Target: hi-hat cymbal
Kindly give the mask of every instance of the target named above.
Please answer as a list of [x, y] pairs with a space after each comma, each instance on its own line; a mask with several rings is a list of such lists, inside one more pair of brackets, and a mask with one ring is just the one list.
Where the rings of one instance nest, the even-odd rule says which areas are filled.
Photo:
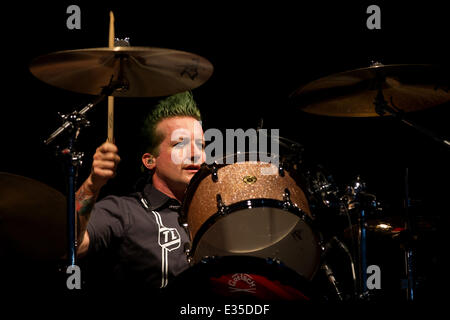
[[374, 64], [373, 66], [334, 74], [313, 81], [299, 88], [290, 95], [294, 106], [306, 112], [314, 114], [341, 117], [371, 117], [380, 116], [375, 111], [374, 101], [380, 86], [388, 106], [392, 107], [391, 99], [397, 109], [407, 112], [417, 111], [442, 104], [450, 101], [449, 82], [449, 75], [435, 65], [390, 65]]
[[193, 89], [201, 85], [209, 79], [213, 71], [213, 66], [208, 60], [195, 54], [176, 50], [148, 47], [115, 47], [113, 48], [97, 48], [62, 51], [52, 53], [35, 58], [30, 65], [30, 71], [39, 79], [51, 85], [71, 91], [86, 94], [98, 95], [102, 92], [102, 88], [108, 86], [112, 80], [120, 82], [128, 87], [126, 90], [117, 90], [111, 95], [119, 97], [149, 97], [164, 96]]
[[[406, 226], [405, 225], [406, 221], [404, 217], [400, 216], [393, 216], [391, 217], [386, 217], [375, 219], [370, 219], [366, 221], [366, 228], [367, 232], [371, 235], [379, 235], [398, 236], [402, 232], [406, 230]], [[415, 228], [417, 233], [434, 232], [437, 227], [437, 222], [436, 217], [428, 217], [420, 216], [415, 218]], [[354, 235], [358, 235], [358, 225], [354, 224], [351, 228], [346, 228], [344, 231], [344, 236], [348, 238], [352, 237], [352, 231]]]
[[56, 260], [62, 258], [66, 252], [67, 245], [66, 236], [66, 199], [61, 193], [42, 183], [29, 178], [13, 174], [0, 172], [0, 260], [9, 259], [42, 260]]

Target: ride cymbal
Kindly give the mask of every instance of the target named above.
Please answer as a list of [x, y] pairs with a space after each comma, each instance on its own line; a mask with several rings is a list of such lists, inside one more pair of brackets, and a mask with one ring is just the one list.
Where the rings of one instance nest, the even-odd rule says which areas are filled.
[[149, 47], [115, 47], [113, 48], [97, 48], [62, 51], [52, 53], [35, 58], [30, 65], [30, 72], [39, 79], [51, 85], [67, 90], [85, 94], [98, 95], [102, 93], [102, 89], [112, 83], [118, 84], [122, 88], [115, 91], [110, 95], [118, 97], [149, 97], [164, 96], [193, 89], [201, 85], [209, 79], [213, 71], [213, 66], [208, 60], [195, 54], [177, 50]]
[[380, 88], [388, 105], [392, 108], [392, 103], [400, 110], [406, 112], [418, 111], [448, 102], [450, 98], [448, 74], [436, 66], [430, 65], [408, 65], [404, 64], [390, 65], [374, 64], [373, 66], [334, 74], [313, 81], [299, 88], [290, 95], [294, 106], [303, 111], [314, 114], [341, 117], [374, 117], [379, 115], [375, 110], [375, 98]]

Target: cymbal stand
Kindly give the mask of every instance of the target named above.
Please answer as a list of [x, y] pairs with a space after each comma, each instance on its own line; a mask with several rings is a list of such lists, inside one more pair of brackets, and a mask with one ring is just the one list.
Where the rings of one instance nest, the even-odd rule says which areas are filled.
[[[353, 254], [358, 262], [358, 280], [354, 280], [355, 284], [355, 298], [358, 299], [368, 301], [372, 298], [371, 292], [367, 286], [367, 238], [367, 215], [374, 210], [379, 210], [379, 204], [376, 199], [375, 195], [366, 192], [366, 184], [358, 175], [351, 186], [347, 186], [346, 199], [347, 204], [345, 205], [348, 211], [352, 211], [353, 215], [357, 216], [358, 226], [356, 238], [357, 239]], [[352, 239], [355, 238], [352, 231]]]
[[[404, 233], [406, 236], [404, 241], [405, 259], [405, 270], [407, 278], [407, 301], [414, 301], [415, 283], [414, 274], [415, 268], [414, 263], [415, 259], [415, 255], [412, 243], [415, 235], [414, 232], [413, 220], [409, 211], [410, 204], [409, 193], [409, 182], [408, 169], [406, 169], [405, 180], [405, 202], [404, 206], [405, 212], [405, 229]], [[391, 97], [391, 103], [393, 107], [390, 107], [385, 100], [383, 94], [381, 87], [381, 80], [378, 87], [378, 92], [374, 102], [376, 114], [377, 112], [381, 117], [387, 112], [393, 115], [397, 119], [406, 124], [416, 129], [420, 132], [438, 142], [450, 148], [450, 142], [438, 136], [433, 132], [420, 126], [413, 122], [404, 118], [402, 111], [395, 107]]]
[[358, 224], [357, 241], [358, 269], [358, 278], [359, 282], [357, 296], [360, 299], [369, 299], [369, 294], [367, 286], [367, 241], [366, 218], [366, 207], [365, 203], [364, 194], [365, 185], [358, 176], [353, 183], [351, 187], [349, 187], [354, 208], [358, 214]]
[[77, 244], [76, 239], [75, 202], [76, 180], [78, 172], [78, 168], [82, 165], [82, 160], [85, 153], [75, 151], [75, 145], [81, 129], [90, 124], [85, 115], [91, 109], [110, 95], [116, 90], [124, 87], [120, 83], [110, 82], [112, 83], [103, 89], [101, 95], [96, 98], [93, 102], [85, 106], [82, 110], [73, 112], [65, 115], [60, 115], [64, 122], [61, 126], [52, 133], [44, 142], [47, 146], [51, 143], [60, 135], [64, 132], [69, 132], [70, 134], [68, 138], [67, 147], [63, 148], [57, 147], [57, 154], [65, 158], [65, 163], [67, 171], [67, 212], [68, 258], [69, 265], [76, 265], [76, 248]]
[[405, 200], [404, 204], [405, 212], [405, 219], [406, 241], [404, 241], [405, 265], [405, 272], [407, 280], [406, 297], [408, 301], [414, 301], [415, 295], [415, 260], [414, 262], [415, 255], [413, 246], [412, 242], [414, 238], [415, 233], [414, 226], [412, 223], [411, 217], [409, 209], [410, 208], [409, 187], [409, 171], [406, 167], [405, 174]]

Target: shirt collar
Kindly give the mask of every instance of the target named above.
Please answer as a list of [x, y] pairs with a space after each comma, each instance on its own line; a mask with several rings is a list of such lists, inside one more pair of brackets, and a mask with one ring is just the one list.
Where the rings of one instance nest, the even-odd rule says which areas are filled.
[[170, 206], [172, 210], [176, 210], [180, 207], [180, 203], [178, 200], [171, 198], [162, 192], [160, 191], [151, 184], [147, 184], [144, 189], [144, 191], [145, 195], [148, 200], [150, 208], [150, 210], [158, 210], [163, 209]]

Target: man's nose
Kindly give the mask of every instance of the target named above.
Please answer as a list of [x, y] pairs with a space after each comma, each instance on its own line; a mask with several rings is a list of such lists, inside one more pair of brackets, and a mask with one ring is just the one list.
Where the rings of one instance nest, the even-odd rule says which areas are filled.
[[191, 159], [192, 163], [198, 163], [203, 162], [203, 153], [204, 155], [203, 149], [202, 147], [195, 143], [194, 143], [192, 144], [191, 145]]

